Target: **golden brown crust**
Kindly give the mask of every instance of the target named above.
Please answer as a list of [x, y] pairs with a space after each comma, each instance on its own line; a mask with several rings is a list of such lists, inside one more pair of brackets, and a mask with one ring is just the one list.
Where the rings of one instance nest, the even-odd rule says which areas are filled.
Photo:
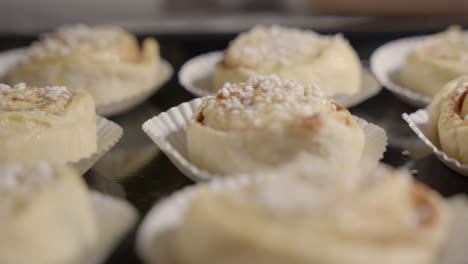
[[332, 104], [334, 104], [336, 107], [336, 111], [342, 111], [349, 112], [346, 108], [342, 106], [338, 103], [333, 101]]
[[430, 193], [427, 187], [426, 187], [420, 183], [415, 183], [413, 189], [412, 195], [415, 209], [418, 214], [418, 221], [421, 226], [428, 227], [435, 225], [440, 217], [439, 214], [440, 213], [437, 209], [435, 204], [430, 198]]
[[452, 99], [454, 107], [454, 116], [453, 116], [454, 118], [457, 114], [459, 118], [461, 118], [462, 106], [463, 108], [464, 101], [466, 97], [467, 92], [466, 87], [462, 93], [458, 93], [453, 96]]
[[320, 130], [322, 128], [323, 124], [323, 119], [321, 115], [319, 114], [314, 114], [314, 115], [307, 117], [303, 118], [300, 123], [300, 126], [304, 128], [309, 129], [316, 131]]

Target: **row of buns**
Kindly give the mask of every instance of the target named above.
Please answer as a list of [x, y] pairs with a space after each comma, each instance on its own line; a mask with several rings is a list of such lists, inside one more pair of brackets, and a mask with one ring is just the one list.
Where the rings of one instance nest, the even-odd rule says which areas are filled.
[[[145, 39], [140, 47], [135, 36], [119, 27], [111, 26], [96, 26], [75, 25], [62, 27], [53, 32], [45, 34], [30, 46], [22, 51], [19, 61], [2, 79], [6, 84], [13, 85], [23, 82], [33, 86], [63, 86], [86, 89], [94, 98], [96, 105], [103, 105], [122, 100], [140, 93], [155, 85], [162, 66], [158, 42], [152, 38]], [[345, 38], [339, 34], [332, 36], [319, 34], [313, 31], [279, 26], [257, 26], [246, 32], [242, 33], [232, 41], [224, 52], [222, 59], [217, 63], [212, 78], [213, 89], [214, 94], [227, 82], [235, 83], [242, 82], [253, 76], [277, 75], [281, 78], [294, 80], [303, 85], [317, 84], [327, 96], [358, 94], [362, 89], [362, 67], [357, 53]], [[466, 62], [468, 41], [465, 33], [458, 26], [452, 26], [446, 31], [428, 37], [419, 45], [409, 52], [398, 74], [400, 80], [403, 85], [420, 94], [433, 97], [444, 84], [451, 80], [468, 73]]]
[[[259, 181], [231, 192], [214, 192], [207, 189], [197, 194], [172, 237], [171, 244], [178, 263], [363, 263], [374, 261], [386, 263], [434, 263], [448, 238], [451, 214], [446, 201], [436, 193], [411, 179], [406, 173], [383, 168], [373, 162], [362, 161], [365, 139], [362, 129], [348, 110], [326, 96], [342, 93], [357, 93], [361, 85], [361, 66], [356, 53], [342, 36], [322, 36], [313, 32], [273, 26], [255, 28], [241, 35], [230, 44], [221, 62], [217, 65], [213, 81], [218, 90], [216, 96], [205, 98], [186, 129], [188, 154], [191, 162], [211, 173], [233, 177], [244, 174]], [[94, 103], [116, 101], [153, 83], [158, 65], [159, 53], [156, 40], [146, 39], [141, 50], [132, 35], [118, 28], [77, 26], [65, 28], [46, 36], [28, 49], [23, 60], [5, 77], [9, 85], [0, 85], [0, 193], [6, 193], [5, 207], [1, 208], [0, 229], [5, 230], [5, 240], [0, 240], [0, 263], [69, 263], [96, 243], [95, 228], [85, 186], [79, 174], [60, 164], [78, 160], [96, 151], [96, 117]], [[464, 158], [464, 148], [444, 140], [454, 134], [463, 140], [464, 128], [446, 126], [453, 113], [464, 118], [465, 110], [466, 83], [464, 79], [444, 88], [431, 106], [435, 135], [439, 136], [441, 145]], [[30, 235], [38, 222], [44, 227], [41, 232], [50, 233], [50, 246], [60, 245], [62, 254], [56, 254], [46, 247], [42, 234]], [[77, 205], [76, 209], [62, 205], [68, 202]]]
[[[71, 88], [81, 88], [87, 90], [93, 97], [97, 106], [115, 103], [148, 90], [156, 84], [162, 68], [158, 42], [152, 38], [145, 39], [140, 47], [135, 36], [119, 27], [109, 26], [97, 26], [73, 25], [62, 27], [53, 32], [42, 35], [40, 39], [22, 51], [17, 63], [2, 78], [5, 83], [12, 85], [22, 82], [34, 86], [65, 86]], [[345, 38], [341, 35], [330, 36], [322, 35], [310, 30], [303, 30], [278, 26], [257, 26], [247, 32], [243, 33], [230, 43], [222, 60], [217, 64], [212, 80], [215, 92], [227, 82], [240, 82], [254, 76], [277, 75], [282, 78], [295, 80], [304, 85], [313, 84], [320, 86], [327, 96], [339, 94], [358, 94], [362, 87], [361, 65], [358, 55]]]

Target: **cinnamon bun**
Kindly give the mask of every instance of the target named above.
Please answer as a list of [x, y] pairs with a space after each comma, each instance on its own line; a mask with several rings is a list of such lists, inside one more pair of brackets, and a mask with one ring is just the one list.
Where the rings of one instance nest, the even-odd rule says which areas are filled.
[[460, 27], [452, 26], [447, 30], [429, 37], [423, 41], [423, 43], [412, 51], [408, 56], [400, 71], [400, 80], [403, 85], [421, 94], [432, 97], [448, 82], [463, 75], [468, 74], [468, 36]]
[[363, 131], [351, 115], [349, 111], [334, 101], [323, 96], [318, 86], [304, 86], [294, 81], [282, 79], [276, 76], [265, 77], [254, 77], [243, 83], [225, 84], [215, 97], [207, 97], [195, 113], [192, 122], [186, 127], [188, 152], [189, 159], [196, 165], [210, 172], [224, 175], [248, 172], [279, 166], [292, 161], [301, 153], [311, 157], [318, 156], [328, 160], [339, 159], [354, 161], [360, 160], [364, 148], [365, 140]]
[[36, 86], [62, 85], [72, 88], [82, 88], [87, 90], [93, 97], [97, 105], [108, 104], [137, 94], [152, 87], [156, 81], [160, 61], [158, 44], [156, 40], [151, 38], [145, 39], [141, 48], [133, 35], [117, 27], [107, 26], [90, 27], [81, 25], [63, 27], [52, 33], [46, 34], [38, 41], [34, 43], [27, 49], [21, 62], [6, 75], [6, 82], [12, 84], [23, 82]]
[[97, 228], [88, 191], [80, 175], [70, 168], [56, 165], [52, 166], [47, 163], [39, 163], [28, 168], [18, 164], [0, 164], [0, 193], [2, 198], [0, 204], [0, 263], [30, 264], [28, 263], [45, 264], [79, 263], [76, 261], [96, 245], [97, 237]]
[[429, 130], [431, 139], [436, 145], [450, 157], [454, 158], [464, 164], [468, 164], [468, 139], [468, 100], [467, 96], [468, 88], [468, 76], [463, 76], [446, 84], [435, 96], [432, 102], [428, 107], [429, 121]]
[[62, 86], [38, 87], [29, 87], [22, 83], [11, 86], [0, 83], [0, 162], [20, 162], [33, 164], [39, 160], [52, 161], [76, 161], [95, 152], [97, 148], [96, 117], [94, 103], [91, 96], [83, 90], [78, 89], [72, 90]]
[[439, 195], [421, 184], [414, 182], [408, 172], [373, 166], [346, 166], [336, 169], [341, 165], [330, 167], [304, 159], [301, 163], [275, 171], [263, 172], [246, 183], [206, 186], [196, 192], [180, 222], [174, 229], [171, 238], [171, 256], [179, 263], [187, 264], [204, 263], [230, 264], [234, 263], [303, 264], [315, 263], [328, 264], [353, 264], [372, 263], [393, 264], [398, 263], [433, 264], [446, 242], [451, 224], [451, 213], [447, 204]]
[[221, 89], [225, 82], [237, 83], [246, 81], [249, 77], [274, 74], [280, 77], [297, 81], [303, 85], [315, 84], [321, 87], [327, 96], [332, 96], [338, 94], [355, 94], [361, 89], [361, 66], [358, 56], [347, 40], [340, 35], [332, 36], [323, 36], [312, 31], [276, 26], [267, 27], [263, 26], [257, 26], [247, 32], [242, 34], [232, 41], [227, 49], [221, 62], [217, 64], [213, 78], [215, 90]]

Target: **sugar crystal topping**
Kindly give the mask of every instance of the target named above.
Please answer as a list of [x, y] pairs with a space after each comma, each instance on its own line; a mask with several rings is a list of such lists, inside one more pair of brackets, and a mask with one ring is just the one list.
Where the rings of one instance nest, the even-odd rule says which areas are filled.
[[71, 95], [71, 91], [67, 87], [63, 86], [48, 86], [40, 88], [27, 87], [25, 83], [18, 83], [17, 85], [11, 86], [4, 84], [0, 84], [0, 94], [4, 94], [11, 93], [15, 97], [20, 97], [19, 99], [24, 99], [24, 94], [32, 94], [31, 89], [38, 89], [38, 94], [45, 98], [53, 101], [57, 101], [61, 97], [69, 99]]
[[0, 201], [0, 221], [3, 217], [7, 216], [10, 211], [24, 203], [37, 191], [55, 179], [55, 174], [54, 170], [59, 167], [53, 167], [47, 163], [43, 162], [39, 162], [35, 167], [27, 168], [20, 164], [4, 164], [0, 165], [0, 194], [2, 198]]
[[231, 43], [227, 51], [227, 55], [225, 59], [227, 63], [239, 64], [245, 64], [249, 66], [254, 66], [258, 64], [264, 64], [268, 62], [276, 62], [283, 65], [288, 65], [293, 63], [297, 60], [303, 59], [308, 56], [314, 56], [318, 55], [328, 42], [329, 38], [321, 36], [314, 32], [309, 30], [304, 30], [293, 28], [289, 28], [275, 25], [270, 27], [258, 26], [247, 32], [243, 33]]
[[334, 106], [329, 99], [325, 98], [319, 87], [311, 85], [304, 86], [294, 81], [282, 79], [275, 75], [261, 77], [252, 77], [244, 83], [231, 84], [227, 82], [222, 89], [218, 92], [216, 97], [208, 98], [201, 107], [201, 114], [204, 118], [203, 122], [207, 125], [216, 128], [224, 130], [233, 129], [243, 129], [255, 127], [264, 127], [270, 124], [293, 119], [296, 117], [306, 117], [321, 111], [327, 112], [336, 110]]

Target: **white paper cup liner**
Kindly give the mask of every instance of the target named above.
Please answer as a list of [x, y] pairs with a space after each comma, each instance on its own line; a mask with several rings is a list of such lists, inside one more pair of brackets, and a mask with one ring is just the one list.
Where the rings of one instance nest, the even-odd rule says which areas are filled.
[[119, 199], [93, 191], [91, 191], [90, 194], [94, 212], [96, 217], [96, 221], [98, 226], [98, 239], [97, 246], [90, 252], [84, 255], [81, 260], [77, 261], [77, 264], [98, 264], [103, 262], [108, 257], [119, 241], [136, 223], [138, 216], [136, 209], [126, 201]]
[[[143, 129], [149, 136], [167, 156], [181, 172], [194, 181], [202, 181], [209, 180], [222, 176], [211, 173], [196, 166], [189, 161], [187, 150], [186, 133], [185, 128], [190, 121], [193, 114], [202, 102], [204, 98], [199, 98], [183, 103], [160, 114], [147, 121], [143, 125]], [[378, 126], [357, 117], [354, 117], [363, 130], [366, 138], [366, 144], [364, 150], [363, 157], [377, 161], [381, 159], [386, 149], [387, 141], [387, 137], [385, 131]]]
[[408, 115], [405, 113], [402, 115], [403, 119], [407, 122], [410, 127], [423, 142], [430, 148], [437, 158], [450, 168], [455, 171], [465, 176], [468, 176], [468, 165], [460, 163], [459, 161], [454, 158], [450, 157], [436, 146], [432, 142], [429, 138], [428, 129], [429, 116], [426, 110], [422, 109]]
[[392, 41], [383, 45], [373, 52], [370, 59], [370, 64], [371, 70], [377, 79], [381, 84], [392, 92], [403, 101], [413, 106], [420, 107], [424, 107], [432, 101], [432, 98], [428, 96], [420, 94], [400, 84], [398, 77], [400, 69], [405, 61], [407, 56], [414, 48], [423, 43], [423, 40], [428, 37], [411, 37], [398, 40]]
[[[241, 177], [217, 179], [207, 183], [187, 187], [175, 193], [153, 207], [143, 221], [137, 233], [136, 244], [137, 254], [148, 264], [174, 264], [171, 254], [170, 239], [172, 232], [181, 222], [191, 202], [197, 193], [205, 188], [212, 188], [216, 190], [229, 190], [263, 179], [256, 177], [239, 176]], [[448, 242], [441, 255], [440, 260], [435, 264], [457, 264], [468, 263], [468, 253], [465, 246], [468, 242], [468, 228], [466, 224], [468, 220], [468, 203], [466, 197], [456, 197], [450, 199], [449, 202], [453, 216], [453, 220]]]
[[79, 173], [84, 174], [88, 170], [107, 152], [119, 141], [123, 134], [123, 130], [120, 126], [113, 122], [103, 117], [97, 116], [96, 120], [97, 130], [97, 151], [89, 156], [81, 159], [79, 161], [71, 163], [74, 168], [78, 170]]
[[[160, 67], [155, 73], [158, 77], [155, 83], [147, 89], [143, 90], [136, 94], [127, 97], [117, 101], [104, 104], [96, 104], [96, 113], [103, 116], [110, 116], [119, 114], [127, 111], [141, 103], [147, 99], [164, 85], [171, 77], [173, 73], [173, 69], [170, 63], [163, 59], [161, 59]], [[8, 73], [17, 63], [24, 52], [25, 48], [16, 49], [0, 52], [0, 79]]]
[[[213, 88], [212, 81], [212, 76], [214, 72], [216, 64], [223, 58], [223, 51], [215, 51], [200, 55], [191, 59], [184, 64], [179, 72], [178, 76], [180, 84], [188, 91], [194, 95], [200, 97], [216, 94], [217, 90]], [[349, 108], [355, 106], [364, 101], [374, 96], [380, 92], [381, 86], [373, 76], [367, 69], [363, 68], [363, 85], [361, 90], [357, 94], [351, 95], [339, 95], [331, 97], [343, 106]]]

